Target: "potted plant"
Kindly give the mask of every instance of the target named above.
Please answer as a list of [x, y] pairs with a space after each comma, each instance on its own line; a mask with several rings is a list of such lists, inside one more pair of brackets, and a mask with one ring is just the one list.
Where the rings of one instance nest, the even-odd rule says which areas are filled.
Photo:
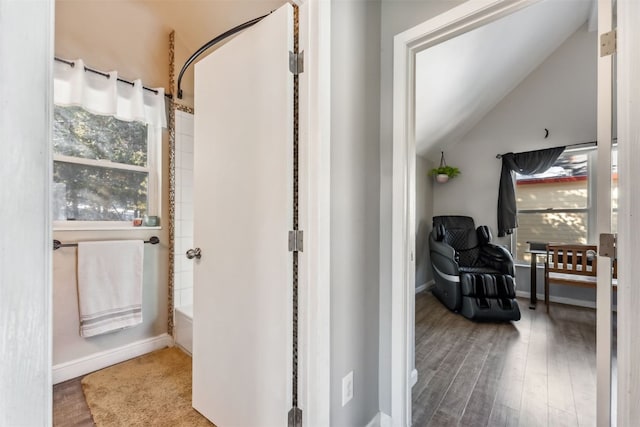
[[444, 158], [444, 154], [445, 153], [441, 152], [441, 157], [440, 166], [431, 170], [429, 173], [430, 176], [434, 176], [437, 182], [442, 183], [446, 183], [450, 178], [454, 178], [460, 174], [459, 168], [447, 165]]

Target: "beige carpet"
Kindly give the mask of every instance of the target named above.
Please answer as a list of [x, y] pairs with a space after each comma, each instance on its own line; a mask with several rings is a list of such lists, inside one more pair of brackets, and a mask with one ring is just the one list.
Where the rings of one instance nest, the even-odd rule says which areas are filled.
[[191, 378], [192, 370], [191, 358], [178, 348], [166, 348], [85, 376], [82, 380], [83, 391], [95, 423], [98, 427], [109, 426], [195, 426], [212, 426], [212, 424], [191, 407], [192, 382]]

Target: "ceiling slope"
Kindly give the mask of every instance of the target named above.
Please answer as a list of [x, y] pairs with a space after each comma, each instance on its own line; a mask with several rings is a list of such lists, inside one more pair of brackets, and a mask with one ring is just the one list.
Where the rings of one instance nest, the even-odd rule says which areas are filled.
[[592, 0], [545, 0], [499, 20], [430, 48], [418, 54], [416, 60], [416, 147], [419, 155], [431, 157], [460, 140], [511, 91], [515, 88], [589, 18], [592, 5]]

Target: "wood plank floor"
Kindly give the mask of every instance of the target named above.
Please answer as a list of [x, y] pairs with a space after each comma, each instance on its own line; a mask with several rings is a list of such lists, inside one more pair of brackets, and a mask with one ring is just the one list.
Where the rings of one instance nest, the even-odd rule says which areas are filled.
[[81, 383], [81, 378], [76, 378], [53, 386], [53, 426], [60, 427], [94, 427], [95, 425], [85, 399]]
[[552, 305], [549, 315], [545, 313], [544, 303], [539, 303], [537, 310], [528, 310], [528, 301], [519, 300], [523, 319], [512, 323], [476, 323], [449, 311], [429, 291], [416, 295], [416, 368], [418, 372], [418, 382], [413, 389], [413, 427], [430, 426], [508, 426], [595, 426], [596, 394], [596, 365], [595, 310], [556, 304]]

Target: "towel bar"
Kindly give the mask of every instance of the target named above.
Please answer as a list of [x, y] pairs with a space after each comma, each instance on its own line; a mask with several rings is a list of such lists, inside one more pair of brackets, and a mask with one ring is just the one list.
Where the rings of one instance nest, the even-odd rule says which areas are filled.
[[[58, 240], [53, 240], [53, 250], [56, 250], [62, 247], [77, 247], [79, 243], [62, 243]], [[160, 239], [156, 236], [153, 236], [148, 239], [150, 240], [145, 240], [144, 243], [148, 243], [154, 245], [160, 243]]]

